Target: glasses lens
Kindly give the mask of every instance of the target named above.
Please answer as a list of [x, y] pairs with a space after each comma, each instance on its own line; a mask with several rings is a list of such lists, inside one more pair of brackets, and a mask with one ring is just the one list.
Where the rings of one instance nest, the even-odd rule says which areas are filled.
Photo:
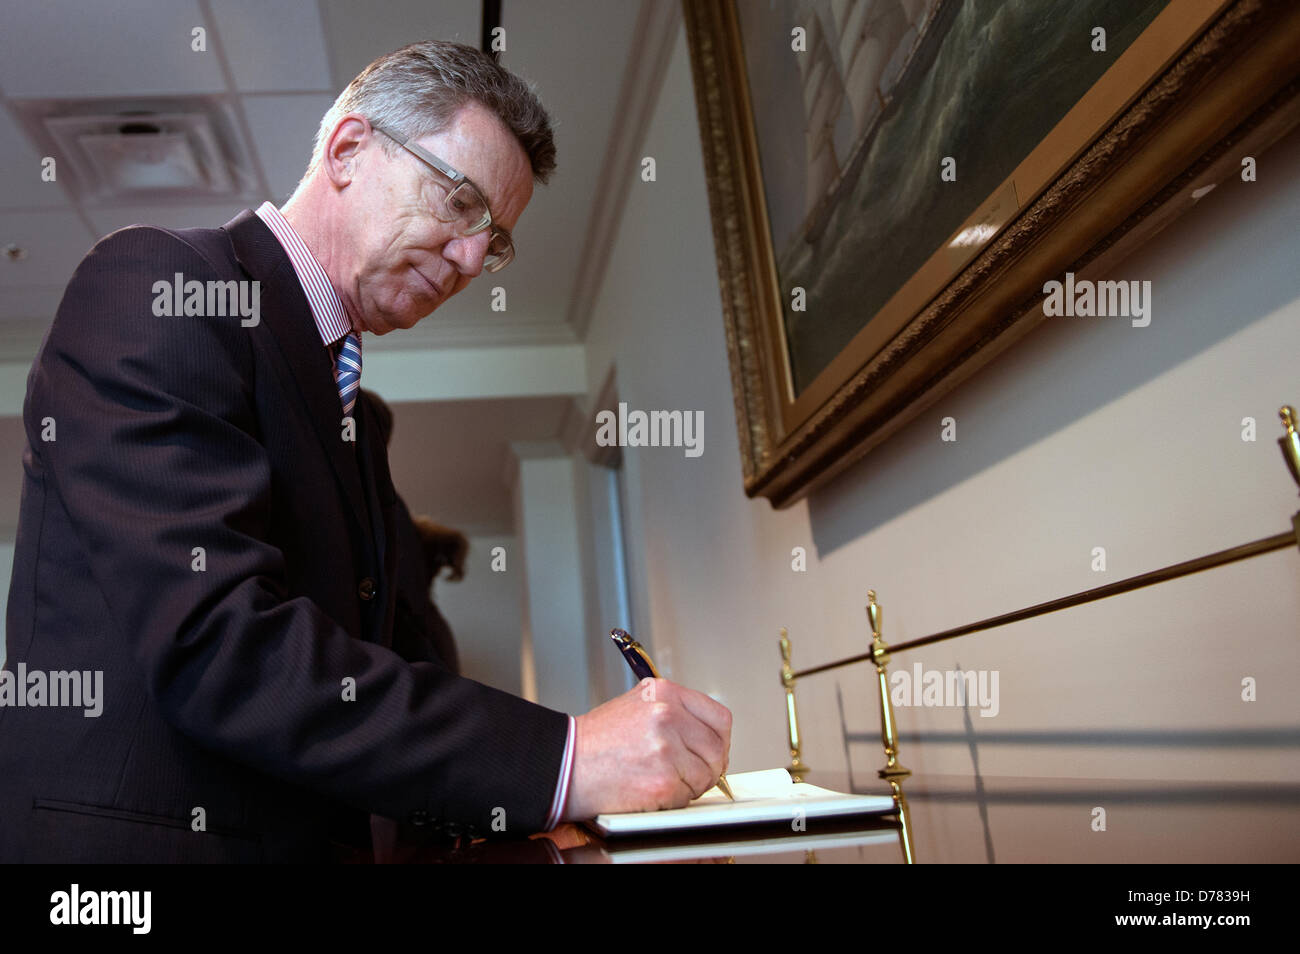
[[463, 182], [448, 192], [443, 203], [442, 215], [438, 217], [443, 221], [455, 224], [459, 235], [472, 235], [482, 231], [490, 225], [491, 219], [486, 202], [476, 188], [468, 182]]
[[495, 272], [503, 268], [514, 259], [514, 248], [510, 240], [502, 233], [494, 230], [491, 234], [489, 245], [484, 261], [484, 269], [489, 272]]

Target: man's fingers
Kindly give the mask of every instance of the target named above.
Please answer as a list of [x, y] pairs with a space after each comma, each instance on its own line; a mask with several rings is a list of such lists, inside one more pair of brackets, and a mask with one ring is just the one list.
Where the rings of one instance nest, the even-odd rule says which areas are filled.
[[677, 767], [678, 775], [689, 790], [690, 800], [697, 798], [710, 788], [716, 777], [709, 764], [697, 754], [684, 747], [679, 750], [679, 761]]
[[702, 693], [682, 687], [678, 687], [680, 700], [683, 707], [700, 722], [709, 727], [717, 736], [724, 753], [729, 750], [732, 721], [731, 710]]
[[[686, 790], [690, 793], [690, 801], [694, 802], [699, 797], [699, 793], [695, 792], [695, 788], [686, 777], [679, 772], [677, 775], [681, 780], [681, 784], [686, 786]], [[676, 808], [676, 805], [671, 806]]]
[[679, 697], [684, 707], [698, 719], [711, 727], [725, 743], [730, 741], [732, 717], [729, 709], [703, 693], [679, 686]]
[[696, 788], [688, 778], [687, 773], [682, 767], [675, 764], [668, 769], [676, 775], [676, 781], [672, 783], [671, 790], [664, 795], [660, 795], [660, 800], [654, 806], [656, 810], [671, 809], [685, 806], [691, 800], [695, 798]]
[[679, 736], [684, 747], [694, 756], [707, 765], [711, 774], [711, 781], [725, 770], [727, 750], [723, 741], [712, 727], [693, 717], [690, 713], [685, 713], [679, 731]]

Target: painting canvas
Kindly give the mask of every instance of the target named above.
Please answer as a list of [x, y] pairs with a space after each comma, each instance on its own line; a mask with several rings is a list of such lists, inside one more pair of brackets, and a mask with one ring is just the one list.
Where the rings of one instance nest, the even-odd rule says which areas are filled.
[[[1153, 19], [1169, 0], [974, 0], [803, 0], [799, 2], [745, 2], [737, 5], [764, 189], [779, 280], [795, 393], [802, 391], [855, 334], [996, 189]], [[801, 55], [791, 56], [792, 30], [805, 27]], [[804, 288], [803, 310], [793, 310], [794, 288]]]
[[1048, 281], [1114, 264], [1194, 202], [1194, 194], [1235, 171], [1242, 150], [1264, 148], [1300, 120], [1299, 98], [1288, 93], [1297, 70], [1300, 14], [1296, 5], [1260, 0], [683, 0], [717, 255], [746, 492], [784, 507], [841, 471], [1011, 344], [1043, 317], [1041, 303]]

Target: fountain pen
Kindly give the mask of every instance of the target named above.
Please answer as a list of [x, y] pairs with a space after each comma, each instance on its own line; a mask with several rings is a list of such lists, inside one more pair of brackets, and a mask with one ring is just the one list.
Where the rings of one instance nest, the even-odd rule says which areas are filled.
[[[616, 628], [611, 630], [610, 635], [638, 680], [646, 678], [660, 678], [658, 671], [640, 643], [624, 630]], [[731, 800], [736, 800], [724, 775], [720, 775], [716, 787]]]

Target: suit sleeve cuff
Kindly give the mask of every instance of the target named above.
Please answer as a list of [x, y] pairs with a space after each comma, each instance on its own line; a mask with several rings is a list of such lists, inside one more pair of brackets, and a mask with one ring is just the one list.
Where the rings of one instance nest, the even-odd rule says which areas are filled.
[[572, 770], [574, 750], [576, 739], [576, 721], [571, 714], [568, 718], [568, 729], [565, 749], [557, 781], [557, 785], [550, 812], [548, 816], [545, 831], [550, 831], [557, 827], [563, 816], [563, 811], [566, 804]]

